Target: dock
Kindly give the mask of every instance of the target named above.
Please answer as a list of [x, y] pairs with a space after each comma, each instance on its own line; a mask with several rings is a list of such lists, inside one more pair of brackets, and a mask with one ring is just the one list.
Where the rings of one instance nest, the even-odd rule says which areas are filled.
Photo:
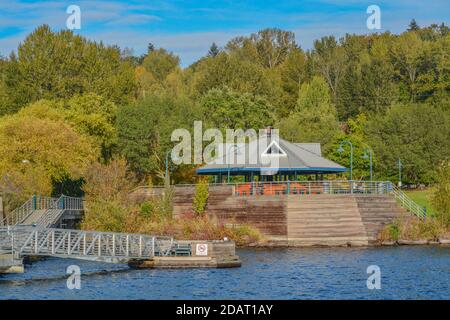
[[235, 252], [235, 243], [231, 241], [209, 241], [205, 240], [193, 241], [174, 240], [174, 238], [135, 234], [91, 231], [35, 227], [31, 226], [16, 226], [12, 227], [0, 227], [0, 273], [24, 272], [22, 259], [31, 256], [66, 258], [111, 263], [122, 263], [141, 268], [176, 268], [199, 267], [239, 267], [241, 263]]
[[145, 260], [133, 260], [129, 262], [129, 266], [136, 268], [226, 268], [241, 267], [241, 261], [235, 251], [235, 243], [231, 241], [190, 241], [186, 240], [177, 242], [181, 248], [191, 248], [191, 251], [183, 249], [178, 255], [176, 250], [172, 255], [164, 256], [156, 256], [151, 259]]

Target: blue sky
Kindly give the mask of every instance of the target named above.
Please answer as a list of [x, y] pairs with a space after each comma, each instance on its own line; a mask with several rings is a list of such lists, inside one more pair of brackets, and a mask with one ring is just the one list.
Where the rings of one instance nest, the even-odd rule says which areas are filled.
[[274, 27], [295, 31], [297, 42], [305, 49], [311, 48], [314, 39], [332, 34], [338, 37], [348, 33], [364, 34], [372, 32], [366, 28], [367, 10], [368, 5], [377, 4], [381, 9], [381, 31], [402, 32], [413, 17], [421, 26], [444, 22], [449, 25], [450, 0], [431, 0], [425, 1], [407, 0], [387, 1], [323, 0], [317, 1], [303, 0], [256, 0], [248, 1], [220, 0], [216, 1], [198, 0], [150, 0], [146, 1], [128, 0], [64, 1], [50, 0], [46, 1], [24, 0], [0, 0], [0, 55], [7, 55], [11, 50], [15, 50], [24, 37], [37, 26], [45, 23], [58, 30], [66, 27], [67, 7], [73, 3], [81, 7], [81, 29], [76, 32], [93, 40], [101, 40], [108, 44], [117, 44], [121, 47], [132, 48], [137, 55], [145, 52], [148, 42], [152, 42], [158, 47], [164, 47], [180, 56], [184, 66], [188, 65], [206, 53], [213, 40], [221, 46], [236, 35], [247, 35], [263, 28]]

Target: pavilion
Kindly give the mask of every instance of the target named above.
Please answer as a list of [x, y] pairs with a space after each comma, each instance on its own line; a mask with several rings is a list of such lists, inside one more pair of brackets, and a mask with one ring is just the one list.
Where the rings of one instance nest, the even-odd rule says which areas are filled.
[[[214, 161], [201, 167], [196, 170], [197, 174], [202, 175], [215, 176], [215, 182], [223, 182], [226, 178], [229, 182], [231, 176], [242, 176], [246, 182], [261, 181], [296, 181], [300, 179], [300, 176], [309, 175], [314, 175], [316, 180], [323, 179], [323, 174], [335, 174], [346, 172], [346, 168], [332, 161], [322, 157], [320, 143], [295, 143], [289, 142], [274, 135], [268, 134], [268, 141], [262, 149], [261, 144], [256, 140], [243, 144], [222, 145], [219, 149], [222, 150], [220, 154]], [[241, 150], [245, 150], [241, 156], [239, 162], [239, 155]]]

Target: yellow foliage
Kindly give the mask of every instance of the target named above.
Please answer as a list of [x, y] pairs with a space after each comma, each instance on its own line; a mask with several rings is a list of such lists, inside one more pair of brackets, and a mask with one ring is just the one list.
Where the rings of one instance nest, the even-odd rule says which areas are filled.
[[39, 118], [42, 106], [37, 107], [33, 111], [37, 116], [21, 113], [11, 116], [6, 116], [0, 119], [0, 177], [7, 179], [11, 184], [8, 188], [27, 196], [33, 193], [50, 194], [53, 181], [60, 181], [65, 178], [77, 179], [82, 176], [88, 164], [97, 159], [99, 152], [89, 137], [82, 136], [62, 120], [58, 120], [55, 113], [50, 119]]

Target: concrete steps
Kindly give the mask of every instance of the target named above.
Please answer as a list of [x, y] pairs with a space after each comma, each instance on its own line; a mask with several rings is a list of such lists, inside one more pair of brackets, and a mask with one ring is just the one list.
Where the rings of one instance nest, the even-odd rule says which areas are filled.
[[368, 245], [367, 234], [359, 213], [357, 204], [353, 196], [315, 195], [316, 196], [294, 197], [290, 197], [287, 205], [288, 241], [290, 245], [306, 246], [337, 245]]

